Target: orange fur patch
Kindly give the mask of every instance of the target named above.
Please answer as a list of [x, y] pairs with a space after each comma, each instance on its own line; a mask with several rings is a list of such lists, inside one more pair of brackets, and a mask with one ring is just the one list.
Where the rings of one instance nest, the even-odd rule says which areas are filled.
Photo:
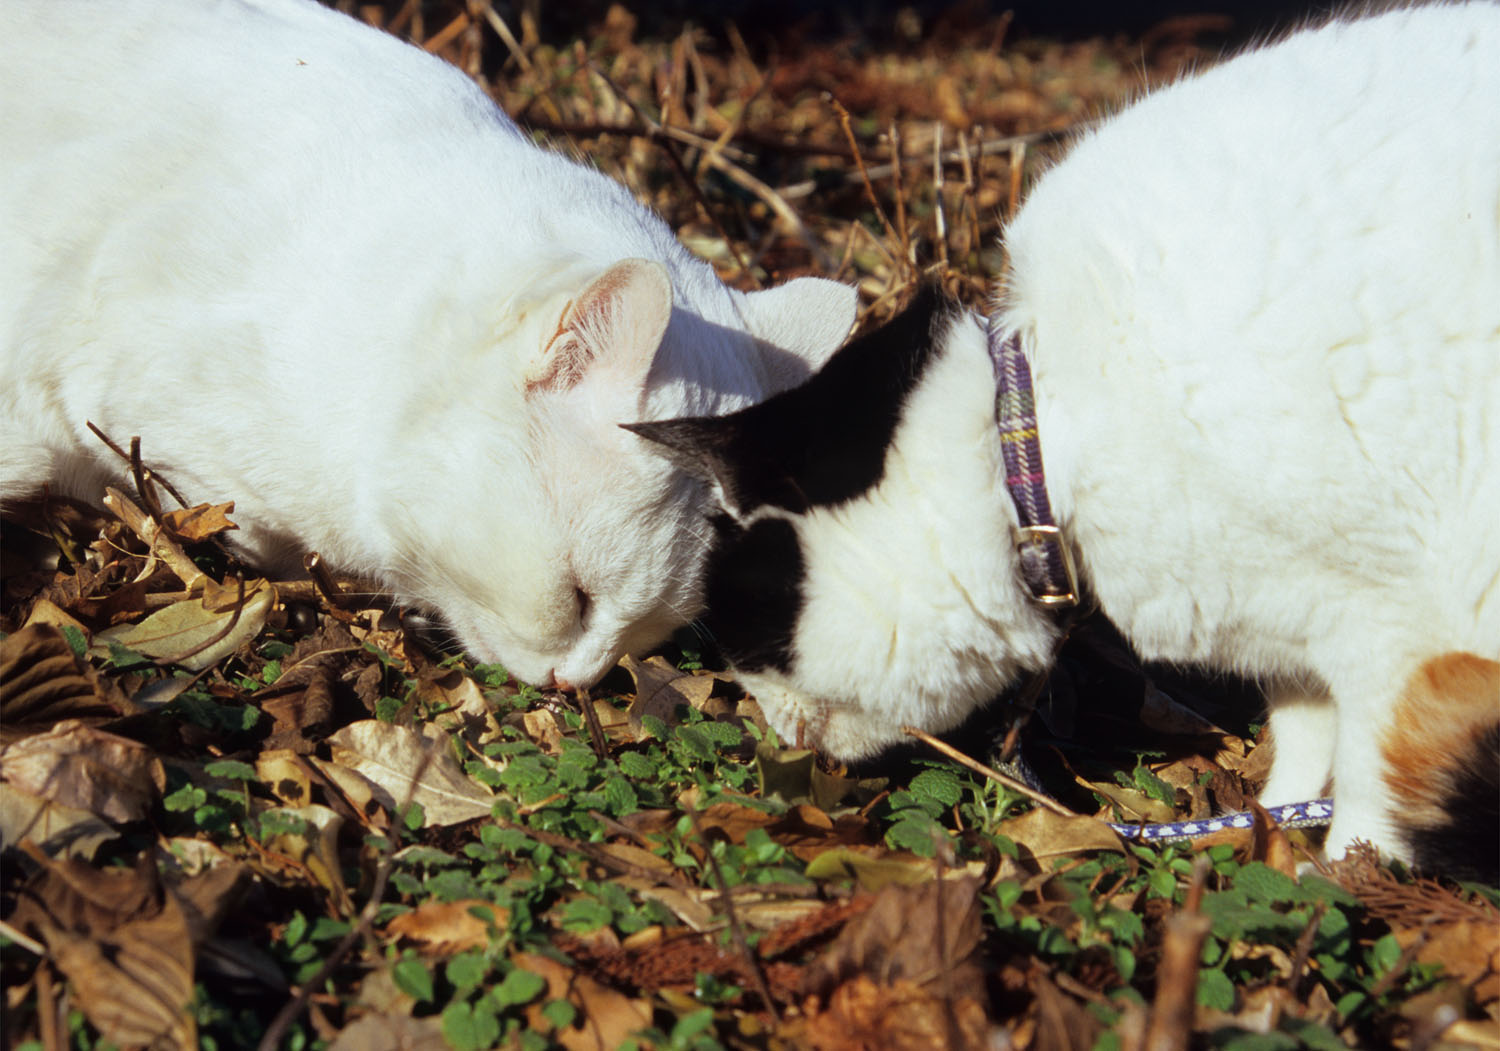
[[1465, 652], [1452, 652], [1425, 662], [1409, 680], [1396, 707], [1394, 720], [1382, 743], [1385, 780], [1403, 806], [1410, 808], [1410, 816], [1423, 823], [1442, 819], [1453, 759], [1471, 749], [1475, 740], [1488, 727], [1500, 721], [1500, 663]]

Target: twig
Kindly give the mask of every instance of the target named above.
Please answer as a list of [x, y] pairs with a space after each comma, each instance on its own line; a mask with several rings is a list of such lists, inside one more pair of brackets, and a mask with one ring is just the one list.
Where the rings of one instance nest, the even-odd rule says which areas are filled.
[[327, 568], [319, 553], [314, 551], [306, 554], [302, 563], [310, 576], [318, 592], [331, 607], [337, 610], [342, 610], [346, 608], [344, 593]]
[[1327, 908], [1328, 902], [1324, 900], [1317, 903], [1307, 925], [1299, 938], [1286, 984], [1294, 998], [1298, 997], [1298, 989], [1305, 971], [1315, 937]]
[[189, 591], [193, 591], [210, 579], [192, 561], [175, 541], [163, 533], [160, 526], [120, 491], [111, 487], [106, 489], [102, 503], [145, 543], [151, 555], [161, 558]]
[[736, 242], [730, 237], [704, 195], [700, 186], [687, 169], [672, 138], [662, 133], [664, 125], [648, 116], [595, 62], [589, 61], [589, 68], [618, 100], [625, 103], [647, 129], [647, 137], [661, 147], [675, 172], [692, 194], [698, 206], [727, 246], [741, 272], [747, 275], [755, 284], [759, 285], [743, 257]]
[[940, 263], [945, 273], [949, 266], [949, 257], [946, 219], [944, 207], [944, 173], [941, 159], [943, 140], [943, 125], [935, 120], [933, 143], [933, 177], [935, 208], [934, 213], [935, 237], [938, 247]]
[[904, 266], [909, 269], [914, 266], [915, 261], [907, 227], [907, 216], [905, 202], [905, 185], [902, 176], [902, 167], [901, 138], [897, 125], [893, 119], [889, 127], [889, 142], [893, 160], [892, 165], [893, 196], [895, 200], [896, 214], [895, 222]]
[[1062, 816], [1074, 817], [1081, 816], [1042, 793], [1036, 791], [1025, 783], [978, 762], [923, 730], [910, 726], [902, 726], [902, 732], [923, 742], [958, 763], [1031, 799], [1040, 805]]
[[1005, 216], [1007, 220], [1014, 215], [1019, 203], [1027, 143], [1023, 140], [1013, 143], [1010, 150], [1009, 167], [1009, 184]]
[[873, 183], [852, 129], [852, 119], [846, 108], [830, 94], [826, 97], [836, 113], [849, 144], [869, 201], [889, 238], [894, 242], [900, 243], [898, 238], [875, 192]]
[[1192, 1033], [1196, 994], [1196, 981], [1203, 943], [1212, 925], [1211, 918], [1198, 912], [1209, 865], [1207, 857], [1200, 855], [1193, 868], [1193, 882], [1183, 909], [1168, 919], [1157, 972], [1157, 987], [1144, 1043], [1144, 1051], [1187, 1051]]
[[704, 834], [696, 810], [689, 807], [687, 811], [697, 836], [702, 843], [710, 872], [720, 892], [720, 900], [724, 908], [732, 938], [754, 983], [758, 994], [777, 1023], [781, 1020], [780, 1012], [770, 993], [769, 985], [759, 958], [749, 945], [739, 919], [726, 881], [719, 863], [712, 850], [712, 845]]
[[357, 942], [368, 935], [381, 905], [400, 837], [401, 815], [411, 805], [417, 786], [437, 752], [438, 744], [430, 741], [409, 783], [405, 801], [393, 811], [391, 827], [387, 830], [385, 847], [371, 887], [370, 897], [353, 926], [327, 956], [323, 964], [311, 979], [301, 985], [296, 994], [276, 1015], [257, 1046], [257, 1051], [276, 1051], [283, 1032], [307, 1007], [312, 997], [324, 984]]
[[588, 689], [580, 688], [575, 690], [575, 696], [590, 738], [590, 742], [596, 753], [602, 759], [607, 759], [609, 755], [607, 740]]
[[[1055, 132], [1035, 132], [980, 142], [969, 148], [964, 132], [960, 131], [960, 147], [942, 153], [941, 158], [944, 165], [959, 165], [972, 186], [972, 158], [1010, 151], [1017, 142], [1028, 143], [1051, 141], [1059, 135]], [[845, 172], [842, 177], [845, 182], [852, 183], [866, 179], [879, 180], [893, 177], [896, 164], [880, 164], [866, 167], [864, 171]], [[779, 192], [789, 200], [810, 195], [825, 185], [827, 181], [805, 180], [778, 188]], [[910, 167], [924, 162], [919, 156], [901, 159], [902, 167]], [[835, 153], [831, 150], [818, 152], [848, 160], [843, 151]], [[746, 137], [741, 135], [741, 141], [751, 141]]]
[[480, 0], [482, 15], [505, 45], [524, 73], [530, 74], [533, 70], [532, 63], [504, 20], [493, 8], [491, 0]]
[[803, 222], [798, 214], [779, 192], [717, 151], [707, 151], [704, 156], [705, 161], [736, 184], [756, 195], [807, 245], [819, 267], [825, 271], [832, 270], [832, 260], [816, 237]]
[[[85, 421], [88, 429], [127, 464], [134, 468], [139, 462], [139, 436], [133, 436], [131, 440], [133, 454], [126, 452], [91, 421]], [[166, 479], [158, 476], [148, 468], [142, 467], [141, 475], [148, 483], [153, 482], [162, 486], [184, 508], [190, 507], [188, 502]], [[135, 481], [140, 487], [140, 477]]]
[[47, 951], [44, 945], [34, 940], [6, 922], [0, 920], [0, 934], [38, 957], [45, 957]]

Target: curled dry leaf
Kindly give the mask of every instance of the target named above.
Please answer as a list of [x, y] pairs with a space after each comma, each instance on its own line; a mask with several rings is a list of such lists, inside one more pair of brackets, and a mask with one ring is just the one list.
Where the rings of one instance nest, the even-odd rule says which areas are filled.
[[0, 768], [8, 785], [70, 808], [86, 811], [116, 823], [142, 819], [164, 787], [165, 777], [160, 760], [141, 743], [90, 727], [76, 720], [67, 720], [47, 733], [33, 735], [0, 749]]
[[410, 728], [376, 720], [365, 720], [347, 726], [329, 737], [333, 761], [331, 765], [355, 772], [375, 787], [375, 798], [387, 809], [405, 805], [408, 799], [422, 806], [425, 827], [449, 825], [490, 815], [493, 795], [467, 776], [451, 753], [449, 740], [425, 737]]
[[[163, 888], [148, 854], [132, 869], [95, 869], [79, 862], [38, 859], [44, 867], [21, 889], [20, 902], [7, 921], [41, 940], [74, 991], [73, 999], [104, 1038], [118, 1045], [187, 1048], [196, 1047], [195, 1022], [188, 1008], [192, 997], [195, 950], [222, 909], [211, 894], [193, 903], [191, 916], [175, 894]], [[229, 890], [221, 877], [214, 877], [215, 891], [221, 899]]]
[[22, 791], [6, 784], [0, 794], [0, 848], [8, 849], [24, 840], [30, 841], [47, 857], [91, 859], [102, 844], [116, 838], [120, 834], [116, 828], [90, 811], [66, 806]]
[[476, 746], [483, 746], [498, 738], [501, 732], [494, 710], [477, 682], [458, 669], [437, 670], [424, 668], [418, 684], [418, 696], [432, 708], [441, 711], [432, 719], [436, 725], [460, 735]]
[[981, 881], [969, 875], [906, 886], [892, 885], [880, 892], [872, 906], [851, 919], [834, 943], [807, 974], [804, 989], [813, 994], [836, 987], [856, 975], [865, 975], [878, 985], [888, 986], [902, 980], [949, 1000], [972, 999], [982, 1006], [986, 1001], [984, 978], [976, 955], [983, 935], [982, 914], [978, 898]]
[[399, 1014], [367, 1014], [345, 1027], [329, 1046], [329, 1051], [447, 1051], [451, 1046], [443, 1035], [440, 1020], [435, 1017], [417, 1018]]
[[1063, 816], [1043, 808], [1036, 808], [1022, 816], [1003, 822], [997, 830], [1009, 838], [1026, 853], [1038, 860], [1062, 857], [1095, 850], [1123, 851], [1123, 846], [1119, 836], [1102, 821], [1088, 816]]
[[253, 590], [247, 585], [244, 602], [236, 621], [234, 610], [212, 611], [199, 599], [186, 599], [158, 611], [137, 624], [121, 625], [99, 633], [89, 653], [103, 657], [109, 656], [111, 642], [164, 662], [175, 663], [194, 671], [205, 669], [233, 653], [260, 633], [275, 602], [275, 590], [268, 584], [259, 581]]
[[8, 741], [20, 736], [30, 727], [49, 727], [66, 718], [108, 717], [118, 714], [103, 698], [59, 628], [46, 624], [32, 624], [0, 640], [0, 723], [4, 728], [2, 740]]
[[292, 865], [329, 893], [339, 914], [348, 915], [352, 910], [338, 855], [338, 836], [345, 820], [335, 811], [325, 806], [309, 805], [301, 807], [268, 811], [267, 816], [279, 813], [304, 823], [304, 832], [277, 832], [265, 839], [266, 857], [281, 860], [283, 866]]
[[800, 1043], [817, 1051], [980, 1051], [997, 1045], [989, 1039], [990, 1029], [982, 1003], [966, 997], [949, 1002], [904, 979], [882, 986], [865, 975], [859, 975], [835, 989], [826, 1005], [814, 997], [807, 1001]]
[[486, 950], [491, 942], [490, 932], [492, 928], [504, 928], [508, 921], [508, 910], [480, 898], [453, 902], [429, 901], [408, 912], [393, 918], [385, 928], [388, 935], [418, 943], [433, 953], [447, 957], [469, 949]]
[[201, 504], [191, 508], [170, 510], [162, 513], [160, 519], [164, 529], [179, 541], [187, 543], [197, 543], [223, 532], [236, 529], [237, 525], [228, 519], [227, 515], [233, 512], [235, 502], [231, 501], [219, 505]]
[[541, 976], [548, 982], [544, 999], [567, 1000], [578, 1010], [573, 1025], [554, 1029], [541, 1012], [539, 1001], [528, 1007], [528, 1021], [533, 1029], [548, 1033], [568, 1051], [613, 1051], [632, 1035], [652, 1024], [650, 1001], [627, 996], [567, 967], [553, 959], [533, 954], [519, 954], [513, 959], [517, 966]]
[[702, 711], [709, 702], [716, 680], [712, 675], [695, 675], [676, 669], [662, 657], [653, 657], [643, 662], [627, 655], [619, 664], [636, 680], [636, 695], [629, 708], [629, 721], [638, 741], [645, 733], [642, 723], [643, 716], [653, 715], [669, 725], [678, 722], [675, 713], [681, 704]]

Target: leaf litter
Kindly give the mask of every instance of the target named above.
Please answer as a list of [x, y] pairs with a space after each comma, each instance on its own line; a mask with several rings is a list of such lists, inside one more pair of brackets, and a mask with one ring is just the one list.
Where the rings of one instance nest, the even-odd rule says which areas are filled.
[[[379, 597], [312, 562], [312, 580], [263, 581], [231, 556], [232, 504], [163, 509], [160, 480], [139, 469], [136, 493], [110, 492], [105, 513], [46, 498], [7, 510], [0, 623], [0, 971], [4, 977], [3, 1043], [12, 1047], [815, 1048], [819, 1049], [1500, 1047], [1500, 894], [1412, 877], [1358, 853], [1329, 872], [1310, 872], [1308, 834], [1258, 822], [1188, 847], [1128, 845], [1099, 821], [1193, 818], [1249, 805], [1267, 764], [1241, 692], [1137, 666], [1107, 624], [1078, 630], [1023, 734], [1035, 773], [1067, 806], [1048, 809], [937, 752], [912, 750], [854, 771], [776, 741], [753, 703], [693, 640], [623, 665], [589, 695], [541, 691], [427, 647]], [[459, 64], [529, 126], [574, 146], [632, 187], [739, 288], [817, 272], [859, 284], [865, 324], [883, 319], [924, 273], [976, 305], [1000, 265], [991, 243], [1027, 176], [1055, 150], [1060, 134], [1212, 52], [1214, 20], [1174, 19], [1138, 39], [1038, 40], [955, 8], [924, 23], [908, 11], [890, 36], [747, 42], [737, 27], [642, 35], [639, 17], [617, 4], [600, 21], [546, 33], [525, 4], [515, 19], [488, 3], [392, 3], [356, 10]], [[1007, 757], [1016, 734], [1002, 726], [960, 738], [987, 765]]]

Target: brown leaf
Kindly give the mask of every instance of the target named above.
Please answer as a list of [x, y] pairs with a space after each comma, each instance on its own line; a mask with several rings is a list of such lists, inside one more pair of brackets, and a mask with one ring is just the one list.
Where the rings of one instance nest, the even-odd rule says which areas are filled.
[[641, 718], [651, 714], [669, 724], [677, 723], [676, 710], [680, 704], [701, 710], [707, 703], [717, 680], [711, 675], [695, 675], [675, 669], [662, 656], [651, 657], [644, 663], [628, 655], [619, 663], [636, 681], [636, 696], [629, 708], [629, 721], [638, 741], [645, 735]]
[[478, 898], [454, 902], [431, 901], [391, 920], [385, 929], [389, 935], [420, 943], [432, 952], [445, 956], [457, 954], [468, 949], [486, 949], [490, 944], [490, 927], [503, 929], [508, 921], [508, 910]]
[[134, 869], [94, 869], [77, 861], [51, 862], [38, 857], [44, 868], [26, 884], [9, 922], [41, 939], [73, 988], [75, 1001], [104, 1038], [124, 1046], [195, 1047], [195, 1020], [188, 1009], [193, 991], [195, 944], [189, 917], [175, 895], [162, 889], [149, 855], [143, 855]]
[[815, 997], [803, 1007], [808, 1017], [803, 1027], [806, 1045], [818, 1051], [976, 1051], [995, 1046], [989, 1039], [990, 1029], [983, 1004], [967, 996], [947, 1001], [904, 979], [882, 986], [866, 975], [859, 975], [835, 989], [825, 1009]]
[[400, 1014], [366, 1014], [345, 1027], [329, 1046], [329, 1051], [446, 1051], [451, 1046], [443, 1036], [440, 1019], [434, 1017], [416, 1018]]
[[68, 858], [91, 859], [102, 844], [118, 837], [117, 829], [90, 811], [65, 806], [20, 790], [12, 785], [5, 785], [0, 794], [0, 846], [7, 849], [23, 840], [29, 840], [45, 855], [52, 858]]
[[970, 998], [981, 1004], [986, 1002], [983, 974], [976, 955], [982, 936], [982, 914], [978, 899], [981, 880], [965, 875], [959, 878], [932, 880], [911, 887], [892, 884], [878, 894], [873, 906], [851, 919], [829, 950], [813, 965], [806, 978], [807, 991], [826, 990], [862, 973], [879, 985], [888, 986], [898, 981], [907, 981], [947, 999]]
[[425, 667], [419, 678], [417, 695], [431, 707], [443, 710], [432, 721], [450, 732], [458, 733], [475, 746], [483, 746], [498, 738], [501, 732], [494, 710], [477, 682], [457, 668], [437, 671]]
[[998, 829], [1026, 853], [1039, 860], [1098, 850], [1124, 851], [1120, 837], [1103, 822], [1092, 817], [1059, 815], [1047, 809], [1038, 807], [1019, 817], [1003, 822]]
[[98, 634], [89, 652], [107, 656], [112, 642], [162, 661], [175, 663], [194, 671], [209, 667], [233, 653], [260, 632], [275, 601], [275, 589], [265, 584], [253, 591], [248, 590], [237, 620], [233, 610], [213, 611], [198, 599], [186, 599], [163, 608], [139, 623], [114, 627]]
[[143, 818], [166, 782], [160, 761], [146, 747], [132, 740], [97, 730], [75, 720], [67, 720], [48, 733], [33, 735], [0, 749], [0, 767], [7, 782], [17, 788], [68, 807], [88, 811], [115, 822], [127, 822]]
[[334, 764], [356, 772], [376, 787], [376, 798], [388, 809], [403, 805], [409, 799], [422, 805], [425, 827], [447, 825], [490, 815], [493, 795], [467, 776], [449, 750], [450, 742], [444, 735], [433, 741], [409, 728], [375, 720], [364, 720], [343, 728], [328, 738]]
[[572, 1003], [578, 1012], [573, 1025], [556, 1030], [540, 1011], [541, 1001], [528, 1006], [527, 1015], [531, 1029], [549, 1034], [568, 1051], [613, 1051], [634, 1033], [651, 1025], [651, 1008], [648, 1000], [628, 997], [547, 957], [531, 954], [517, 954], [514, 958], [515, 965], [544, 977], [548, 987], [545, 999], [562, 999]]
[[237, 529], [237, 525], [226, 516], [234, 510], [234, 501], [217, 505], [201, 504], [191, 508], [166, 511], [161, 514], [160, 519], [166, 530], [181, 542], [196, 543], [225, 531]]
[[5, 727], [0, 740], [9, 741], [24, 734], [24, 725], [50, 726], [65, 718], [107, 717], [118, 713], [103, 698], [59, 629], [47, 624], [33, 624], [0, 640], [0, 726]]

